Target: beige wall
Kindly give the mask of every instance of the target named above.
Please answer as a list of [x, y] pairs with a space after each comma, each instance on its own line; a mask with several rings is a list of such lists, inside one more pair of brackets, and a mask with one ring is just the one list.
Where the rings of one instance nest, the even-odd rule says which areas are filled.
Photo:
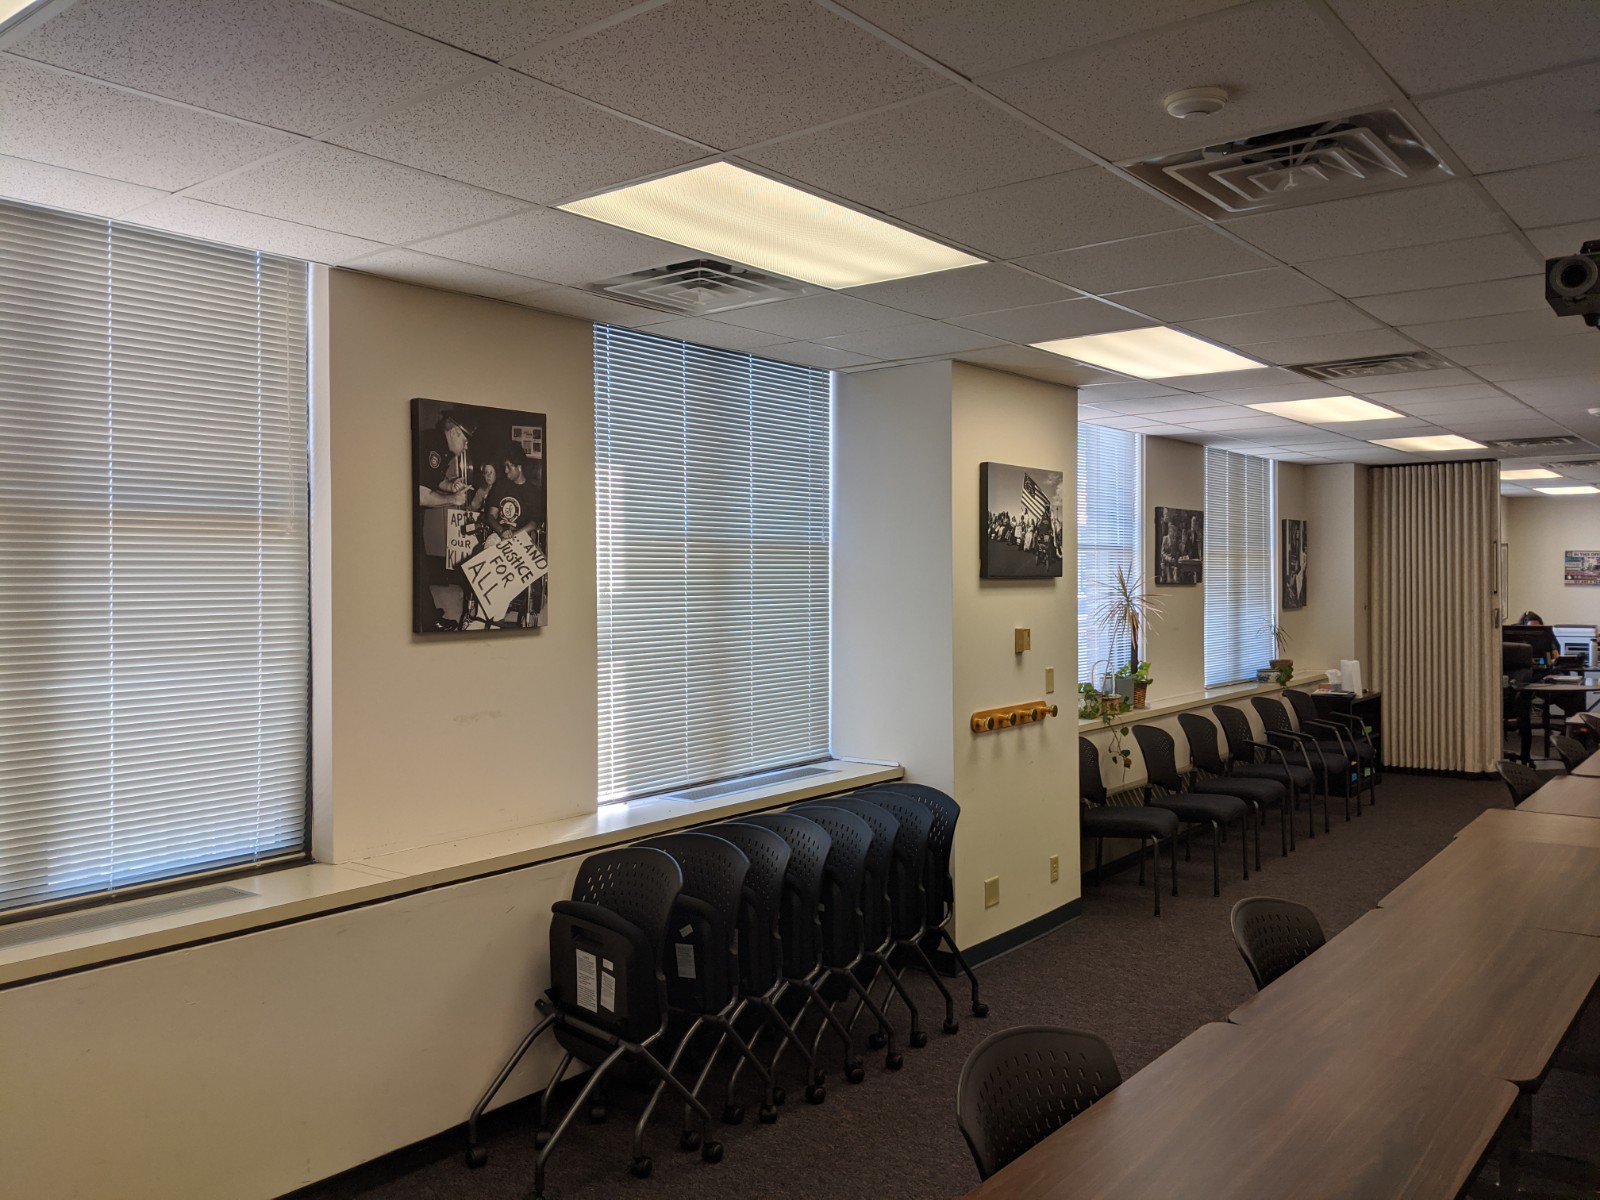
[[[593, 809], [597, 794], [594, 476], [591, 328], [589, 323], [337, 270], [330, 278], [332, 574], [332, 819], [318, 857], [339, 861], [520, 826]], [[548, 628], [513, 635], [423, 636], [411, 634], [411, 443], [409, 401], [412, 396], [547, 413], [551, 620]]]
[[1273, 531], [1278, 555], [1282, 553], [1281, 520], [1300, 519], [1307, 521], [1308, 572], [1307, 603], [1303, 609], [1281, 612], [1280, 622], [1290, 637], [1284, 655], [1295, 660], [1297, 672], [1321, 672], [1347, 658], [1364, 659], [1367, 631], [1366, 468], [1351, 464], [1307, 465], [1281, 462], [1278, 467], [1278, 527]]
[[1563, 577], [1563, 557], [1566, 550], [1600, 550], [1600, 496], [1548, 497], [1508, 497], [1503, 506], [1504, 522], [1502, 532], [1509, 554], [1509, 592], [1507, 610], [1512, 621], [1531, 608], [1551, 624], [1600, 625], [1600, 587], [1565, 584]]
[[1155, 508], [1166, 507], [1203, 510], [1205, 506], [1204, 446], [1155, 436], [1144, 439], [1144, 498], [1141, 527], [1143, 570], [1151, 594], [1159, 600], [1164, 615], [1150, 629], [1143, 655], [1151, 664], [1152, 682], [1147, 701], [1152, 704], [1204, 690], [1204, 584], [1160, 587], [1153, 585], [1155, 574]]

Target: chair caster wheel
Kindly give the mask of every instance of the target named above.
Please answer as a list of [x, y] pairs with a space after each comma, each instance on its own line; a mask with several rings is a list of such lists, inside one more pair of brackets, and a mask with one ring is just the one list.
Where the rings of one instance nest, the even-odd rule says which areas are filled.
[[859, 1065], [850, 1065], [846, 1071], [845, 1076], [848, 1081], [853, 1084], [859, 1084], [863, 1082], [865, 1078], [865, 1071], [863, 1066]]
[[701, 1148], [702, 1142], [702, 1136], [698, 1131], [686, 1130], [680, 1134], [679, 1148], [686, 1152], [691, 1152]]
[[639, 1156], [633, 1160], [630, 1169], [633, 1176], [640, 1179], [647, 1178], [651, 1173], [653, 1166], [652, 1159], [648, 1156]]
[[772, 1103], [780, 1106], [785, 1104], [787, 1099], [785, 1090], [781, 1087], [772, 1089]]
[[820, 1105], [826, 1098], [826, 1091], [825, 1087], [819, 1084], [812, 1084], [806, 1088], [805, 1097], [808, 1102], [813, 1105]]
[[550, 1141], [552, 1135], [550, 1130], [546, 1129], [539, 1129], [535, 1131], [534, 1140], [535, 1147], [541, 1149]]
[[987, 1004], [980, 1001], [973, 1003], [971, 1007], [973, 1015], [981, 1019], [987, 1017], [989, 1012], [989, 1008]]
[[919, 1049], [924, 1048], [928, 1043], [927, 1033], [919, 1029], [912, 1031], [909, 1037], [909, 1043], [912, 1048]]
[[707, 1141], [701, 1150], [701, 1156], [703, 1161], [709, 1164], [715, 1164], [722, 1161], [724, 1151], [721, 1143], [716, 1141]]
[[903, 1066], [904, 1062], [903, 1056], [899, 1051], [885, 1056], [885, 1065], [888, 1069], [896, 1071], [900, 1070]]
[[607, 1106], [601, 1105], [595, 1105], [590, 1108], [588, 1114], [588, 1119], [591, 1124], [602, 1124], [607, 1120], [608, 1112]]
[[466, 1151], [466, 1162], [469, 1168], [476, 1169], [481, 1168], [488, 1163], [488, 1153], [486, 1147], [479, 1145], [473, 1145]]
[[943, 1032], [947, 1035], [953, 1035], [959, 1032], [960, 1026], [959, 1020], [953, 1019], [949, 1019], [944, 1022], [943, 1027]]
[[877, 1049], [881, 1049], [886, 1043], [886, 1036], [880, 1031], [874, 1031], [868, 1035], [867, 1042], [870, 1048]]
[[764, 1124], [772, 1124], [777, 1121], [779, 1114], [776, 1105], [772, 1104], [763, 1104], [758, 1111], [758, 1117], [760, 1122]]
[[811, 1083], [819, 1086], [825, 1083], [826, 1079], [826, 1074], [821, 1070], [816, 1070], [812, 1076]]
[[741, 1123], [744, 1117], [744, 1111], [741, 1105], [729, 1104], [723, 1109], [722, 1120], [725, 1125], [737, 1125]]

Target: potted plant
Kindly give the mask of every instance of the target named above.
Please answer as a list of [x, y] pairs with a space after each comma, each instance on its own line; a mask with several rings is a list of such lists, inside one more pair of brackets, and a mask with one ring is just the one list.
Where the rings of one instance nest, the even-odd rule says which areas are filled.
[[1287, 686], [1294, 676], [1294, 659], [1284, 656], [1284, 651], [1291, 639], [1281, 624], [1273, 621], [1264, 626], [1262, 630], [1272, 635], [1276, 656], [1268, 662], [1279, 686]]
[[1140, 637], [1152, 621], [1160, 619], [1162, 612], [1160, 601], [1147, 593], [1141, 576], [1130, 564], [1117, 567], [1112, 577], [1101, 582], [1102, 600], [1094, 612], [1094, 620], [1109, 633], [1114, 645], [1126, 631], [1128, 650], [1126, 663], [1115, 672], [1115, 688], [1131, 707], [1143, 707], [1151, 679], [1149, 662], [1140, 658]]
[[1100, 719], [1103, 707], [1101, 694], [1092, 683], [1085, 682], [1078, 685], [1079, 700], [1078, 705], [1078, 716], [1080, 720]]

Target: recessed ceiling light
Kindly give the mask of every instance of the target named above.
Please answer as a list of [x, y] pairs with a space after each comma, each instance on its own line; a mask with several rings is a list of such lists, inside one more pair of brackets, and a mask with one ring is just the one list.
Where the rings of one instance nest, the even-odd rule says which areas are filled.
[[1265, 369], [1265, 365], [1177, 330], [1160, 326], [1036, 343], [1034, 347], [1097, 367], [1142, 379], [1153, 380], [1253, 369]]
[[977, 264], [984, 260], [828, 200], [728, 163], [713, 163], [557, 206], [566, 211], [827, 288], [837, 289], [932, 273]]
[[1581, 486], [1553, 487], [1536, 488], [1538, 492], [1550, 495], [1583, 495], [1600, 494], [1600, 487], [1585, 485]]
[[1482, 444], [1457, 435], [1444, 434], [1386, 439], [1370, 439], [1371, 443], [1397, 450], [1412, 452], [1442, 452], [1485, 448]]
[[1500, 478], [1507, 481], [1518, 480], [1562, 478], [1557, 472], [1541, 468], [1533, 469], [1520, 469], [1501, 472]]
[[1247, 407], [1266, 413], [1309, 424], [1323, 424], [1401, 419], [1403, 414], [1354, 396], [1337, 395], [1313, 399], [1252, 404]]

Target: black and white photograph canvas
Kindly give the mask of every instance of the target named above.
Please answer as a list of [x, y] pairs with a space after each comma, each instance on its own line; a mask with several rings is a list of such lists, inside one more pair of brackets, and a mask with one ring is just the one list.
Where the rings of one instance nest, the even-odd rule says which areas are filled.
[[1063, 573], [1063, 472], [995, 463], [982, 463], [980, 469], [980, 494], [983, 524], [980, 559], [980, 578], [992, 579], [1060, 578]]
[[1202, 566], [1204, 543], [1204, 511], [1155, 507], [1155, 559], [1154, 582], [1160, 586], [1194, 585], [1202, 582]]
[[422, 398], [412, 398], [414, 470], [413, 627], [417, 634], [539, 628], [548, 623], [546, 415]]
[[1306, 520], [1282, 519], [1281, 583], [1281, 609], [1286, 610], [1303, 609], [1307, 603], [1307, 559]]

